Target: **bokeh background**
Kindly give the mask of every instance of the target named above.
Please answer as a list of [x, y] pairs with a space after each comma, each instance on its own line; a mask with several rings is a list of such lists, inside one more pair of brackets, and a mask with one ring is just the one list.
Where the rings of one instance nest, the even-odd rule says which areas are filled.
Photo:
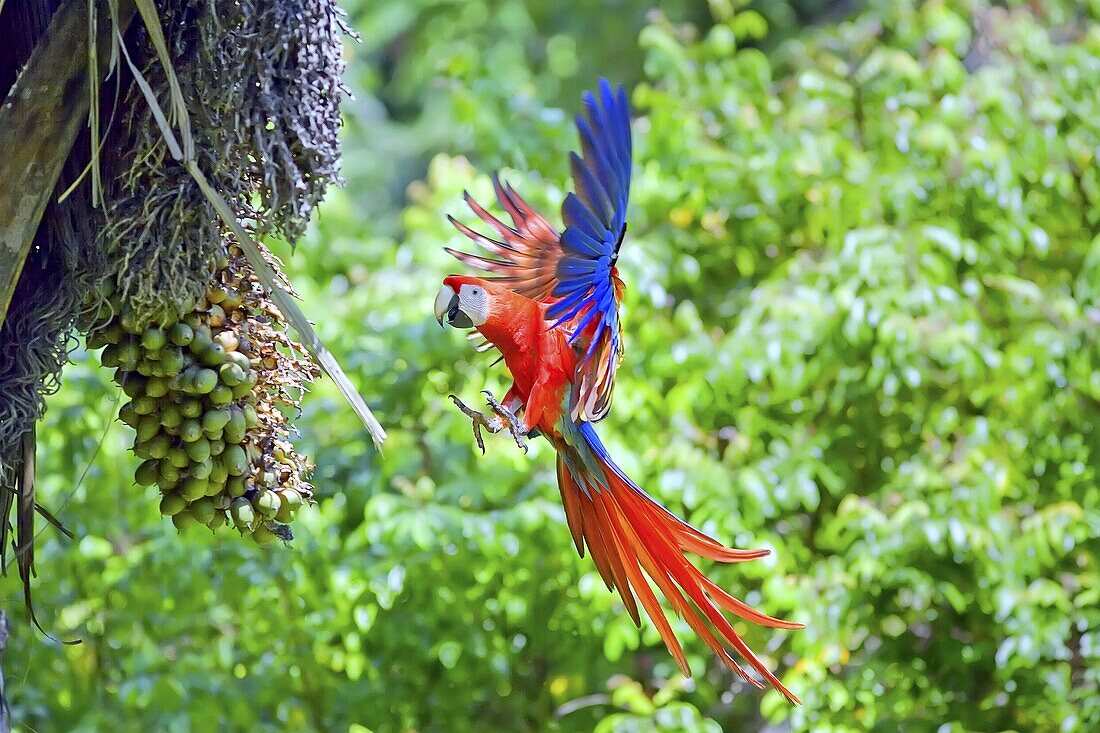
[[[35, 605], [48, 630], [84, 643], [62, 647], [30, 629], [15, 577], [3, 585], [15, 632], [2, 664], [16, 719], [34, 731], [762, 731], [1100, 731], [1100, 175], [1100, 2], [677, 0], [345, 0], [361, 42], [349, 42], [345, 178], [295, 252], [277, 244], [310, 315], [391, 433], [382, 459], [329, 382], [319, 383], [299, 421], [304, 449], [316, 458], [320, 505], [299, 518], [293, 548], [267, 547], [194, 529], [181, 537], [158, 513], [155, 491], [133, 487], [129, 431], [115, 420], [119, 393], [94, 357], [79, 349], [40, 431], [39, 474], [45, 501], [78, 536], [73, 543], [43, 533]], [[628, 85], [637, 116], [629, 240], [622, 253], [627, 351], [613, 412], [599, 429], [628, 473], [692, 522], [736, 546], [773, 548], [767, 560], [712, 570], [717, 581], [768, 612], [807, 623], [800, 633], [740, 629], [806, 703], [799, 709], [740, 684], [693, 639], [687, 645], [696, 678], [683, 680], [648, 623], [639, 631], [570, 542], [546, 444], [524, 456], [505, 438], [491, 440], [484, 458], [446, 396], [507, 387], [502, 369], [431, 319], [431, 301], [442, 275], [458, 268], [441, 247], [462, 241], [444, 215], [466, 216], [461, 191], [489, 198], [489, 172], [498, 168], [527, 198], [554, 214], [568, 186], [567, 152], [577, 144], [570, 119], [600, 74]]]

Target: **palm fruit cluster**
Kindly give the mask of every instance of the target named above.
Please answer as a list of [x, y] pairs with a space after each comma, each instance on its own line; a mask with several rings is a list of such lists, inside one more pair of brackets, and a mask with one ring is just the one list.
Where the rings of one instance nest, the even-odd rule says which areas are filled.
[[215, 530], [231, 525], [260, 544], [292, 537], [288, 524], [302, 505], [312, 501], [312, 486], [305, 480], [312, 467], [292, 446], [288, 412], [296, 413], [306, 385], [320, 373], [287, 331], [283, 318], [238, 247], [228, 243], [219, 254], [216, 271], [206, 293], [178, 322], [142, 327], [141, 320], [110, 292], [100, 307], [99, 324], [89, 332], [88, 348], [102, 348], [101, 364], [115, 369], [114, 378], [129, 399], [120, 409], [119, 419], [137, 431], [132, 451], [142, 460], [135, 474], [136, 484], [160, 488], [160, 511], [181, 531], [199, 523]]

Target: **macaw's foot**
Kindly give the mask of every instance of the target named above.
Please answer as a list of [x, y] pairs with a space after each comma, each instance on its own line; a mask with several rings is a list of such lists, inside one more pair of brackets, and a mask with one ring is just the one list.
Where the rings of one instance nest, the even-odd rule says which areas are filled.
[[486, 397], [489, 406], [493, 413], [505, 421], [507, 429], [518, 446], [522, 448], [525, 454], [528, 452], [528, 446], [525, 439], [526, 435], [522, 424], [515, 414], [498, 402], [491, 392], [487, 390], [481, 391]]
[[466, 415], [471, 418], [473, 431], [476, 442], [482, 453], [485, 454], [485, 447], [483, 437], [481, 433], [481, 428], [484, 427], [492, 433], [498, 432], [502, 427], [501, 419], [495, 416], [490, 417], [467, 406], [455, 394], [450, 394], [449, 397], [460, 410]]
[[519, 446], [523, 448], [526, 454], [528, 449], [522, 433], [522, 427], [515, 415], [502, 406], [491, 394], [486, 391], [490, 408], [494, 414], [488, 415], [472, 409], [466, 405], [455, 395], [449, 395], [456, 406], [471, 419], [474, 436], [478, 446], [484, 455], [485, 447], [481, 431], [483, 427], [491, 433], [496, 433], [507, 428]]

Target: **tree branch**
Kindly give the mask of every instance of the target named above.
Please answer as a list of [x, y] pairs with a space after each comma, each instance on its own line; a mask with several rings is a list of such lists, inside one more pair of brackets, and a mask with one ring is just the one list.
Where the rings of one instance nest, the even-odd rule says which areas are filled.
[[[0, 326], [3, 321], [44, 212], [88, 110], [90, 96], [88, 79], [89, 6], [86, 0], [64, 0], [0, 108], [0, 148], [4, 153], [0, 160]], [[112, 42], [113, 27], [107, 9], [111, 1], [116, 5], [120, 25], [125, 28], [133, 17], [134, 7], [132, 0], [99, 0], [96, 44], [101, 50]], [[110, 53], [98, 53], [99, 73], [106, 73]]]

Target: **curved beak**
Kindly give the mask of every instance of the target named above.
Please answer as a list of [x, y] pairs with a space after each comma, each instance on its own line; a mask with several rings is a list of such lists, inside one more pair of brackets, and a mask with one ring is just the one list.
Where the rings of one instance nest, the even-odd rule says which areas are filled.
[[453, 315], [448, 318], [448, 314], [456, 313], [459, 308], [459, 296], [450, 285], [443, 285], [436, 297], [436, 320], [439, 321], [439, 327], [443, 329], [443, 323], [444, 319], [450, 322]]

